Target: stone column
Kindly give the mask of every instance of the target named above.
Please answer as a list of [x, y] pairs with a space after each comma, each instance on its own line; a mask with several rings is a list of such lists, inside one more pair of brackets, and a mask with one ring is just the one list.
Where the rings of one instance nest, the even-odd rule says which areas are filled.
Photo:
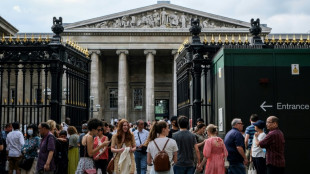
[[173, 71], [172, 73], [173, 75], [173, 115], [175, 115], [176, 117], [177, 113], [177, 77], [176, 70], [177, 72], [176, 64], [176, 60], [178, 56], [178, 54], [177, 50], [172, 50], [172, 52], [171, 52], [174, 57], [173, 58], [173, 69], [172, 67]]
[[[100, 97], [103, 97], [100, 95], [99, 88], [99, 66], [100, 66], [99, 62], [99, 57], [101, 53], [100, 50], [90, 50], [91, 60], [92, 60], [91, 65], [91, 77], [90, 94], [92, 96], [94, 96], [93, 105], [93, 111], [96, 111], [96, 104], [99, 104]], [[100, 113], [96, 112], [93, 112], [93, 118], [98, 118], [103, 116], [98, 114]], [[91, 105], [90, 107], [92, 107]]]
[[156, 54], [156, 50], [145, 50], [144, 53], [146, 56], [146, 101], [146, 121], [151, 121], [155, 119], [154, 96], [154, 55]]
[[117, 49], [116, 54], [119, 55], [119, 60], [118, 79], [118, 118], [126, 118], [128, 115], [128, 69], [127, 60], [128, 50], [118, 50]]

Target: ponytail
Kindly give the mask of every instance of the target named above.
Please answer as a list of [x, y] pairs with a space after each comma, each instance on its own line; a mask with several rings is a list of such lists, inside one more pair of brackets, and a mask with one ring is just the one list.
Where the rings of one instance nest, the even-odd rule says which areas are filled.
[[144, 144], [146, 147], [149, 143], [149, 142], [153, 141], [156, 137], [157, 139], [157, 134], [161, 134], [162, 133], [162, 129], [165, 128], [167, 128], [167, 123], [165, 121], [161, 121], [157, 122], [158, 121], [154, 122], [150, 131], [149, 134], [148, 138]]

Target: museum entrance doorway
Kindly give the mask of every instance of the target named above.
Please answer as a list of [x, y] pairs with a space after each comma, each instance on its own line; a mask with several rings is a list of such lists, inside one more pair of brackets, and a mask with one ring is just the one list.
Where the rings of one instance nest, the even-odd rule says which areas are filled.
[[155, 119], [160, 120], [161, 120], [165, 117], [169, 117], [169, 100], [167, 99], [155, 99]]

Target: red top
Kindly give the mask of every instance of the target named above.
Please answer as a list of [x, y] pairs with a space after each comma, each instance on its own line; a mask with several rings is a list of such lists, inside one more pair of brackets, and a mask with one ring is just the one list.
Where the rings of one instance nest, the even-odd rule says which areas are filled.
[[[99, 159], [108, 159], [108, 148], [106, 148], [106, 150], [100, 155]], [[98, 141], [99, 137], [97, 135], [94, 140], [93, 148], [96, 148], [98, 145]], [[94, 160], [95, 158], [98, 154], [99, 154], [101, 150], [102, 150], [104, 149], [100, 149], [97, 153], [93, 155]], [[103, 136], [101, 140], [101, 143], [103, 143], [107, 137], [105, 136]]]
[[285, 143], [284, 135], [283, 135], [282, 131], [277, 128], [277, 129], [270, 131], [267, 135], [263, 140], [259, 142], [259, 146], [262, 148], [266, 148], [267, 153], [266, 154], [266, 162], [267, 166], [269, 164], [278, 167], [285, 167], [284, 147]]

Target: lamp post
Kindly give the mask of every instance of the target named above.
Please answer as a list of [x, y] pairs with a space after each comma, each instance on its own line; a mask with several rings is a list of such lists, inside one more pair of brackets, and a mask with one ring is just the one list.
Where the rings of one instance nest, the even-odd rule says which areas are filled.
[[206, 50], [205, 46], [200, 40], [199, 34], [201, 33], [201, 28], [199, 19], [193, 19], [192, 17], [191, 22], [191, 26], [189, 30], [192, 35], [192, 42], [186, 45], [185, 46], [185, 47], [187, 51], [186, 57], [191, 63], [191, 70], [193, 81], [193, 113], [192, 122], [195, 126], [197, 118], [201, 118], [201, 107], [202, 103], [201, 96], [201, 83], [202, 65], [206, 66], [210, 65], [211, 61], [207, 58], [204, 58], [204, 54], [206, 54]]
[[99, 112], [100, 108], [101, 108], [100, 104], [97, 104], [95, 105], [96, 111], [94, 111], [93, 102], [95, 97], [94, 96], [90, 96], [90, 106], [91, 118], [93, 118], [93, 113], [95, 112]]

